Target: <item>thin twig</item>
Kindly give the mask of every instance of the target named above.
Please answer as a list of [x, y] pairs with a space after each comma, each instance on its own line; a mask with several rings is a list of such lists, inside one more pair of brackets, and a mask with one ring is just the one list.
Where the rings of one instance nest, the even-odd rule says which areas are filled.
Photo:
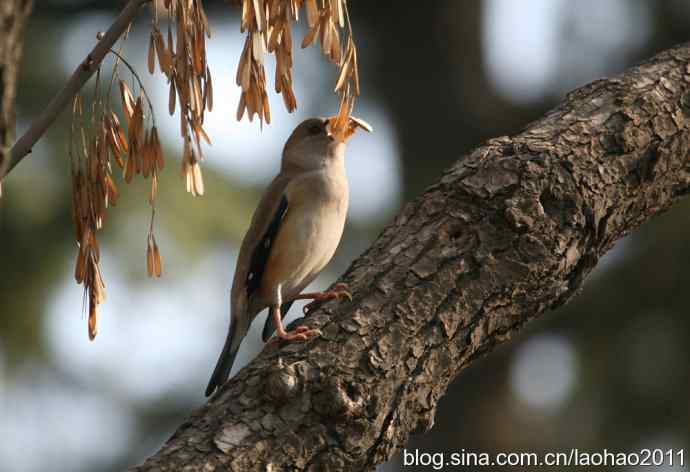
[[26, 155], [30, 153], [32, 148], [43, 135], [73, 98], [98, 69], [104, 58], [131, 23], [142, 5], [152, 0], [130, 0], [110, 28], [94, 47], [87, 57], [76, 69], [67, 83], [54, 97], [38, 118], [33, 122], [31, 126], [17, 141], [12, 148], [9, 164], [6, 168], [0, 169], [0, 179], [4, 178]]
[[152, 118], [154, 126], [156, 125], [154, 110], [149, 96], [142, 82], [140, 77], [134, 68], [120, 53], [116, 51], [111, 49], [110, 52], [114, 55], [125, 65], [137, 82], [141, 91], [146, 99]]
[[[118, 75], [119, 57], [116, 57], [113, 64], [112, 69], [111, 77], [108, 90], [107, 97], [112, 98], [112, 90], [115, 80]], [[126, 40], [131, 29], [131, 23], [121, 37]], [[124, 42], [121, 42], [118, 49], [118, 54], [115, 56], [121, 56], [124, 45]], [[112, 103], [112, 99], [106, 101], [109, 112]]]

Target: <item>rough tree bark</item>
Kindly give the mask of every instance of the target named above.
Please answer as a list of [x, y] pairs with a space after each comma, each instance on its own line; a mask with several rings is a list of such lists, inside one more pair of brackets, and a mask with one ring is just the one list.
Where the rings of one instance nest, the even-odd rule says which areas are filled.
[[0, 4], [0, 175], [3, 175], [2, 168], [6, 164], [10, 148], [14, 141], [15, 127], [15, 114], [14, 107], [17, 81], [22, 50], [23, 31], [31, 10], [32, 0], [3, 0]]
[[437, 403], [451, 381], [475, 359], [511, 337], [524, 323], [572, 298], [600, 257], [619, 239], [690, 191], [690, 44], [663, 53], [613, 79], [597, 81], [569, 94], [563, 104], [517, 135], [490, 140], [447, 170], [439, 182], [410, 204], [343, 276], [355, 295], [354, 302], [330, 302], [309, 316], [305, 324], [323, 331], [323, 336], [302, 344], [270, 346], [177, 430], [160, 451], [133, 470], [371, 470], [404, 444], [410, 433], [431, 428]]

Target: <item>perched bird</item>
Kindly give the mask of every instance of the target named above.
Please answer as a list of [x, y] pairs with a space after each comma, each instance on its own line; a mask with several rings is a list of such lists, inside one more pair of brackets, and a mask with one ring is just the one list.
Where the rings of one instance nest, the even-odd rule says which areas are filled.
[[363, 120], [345, 115], [348, 122], [336, 121], [340, 117], [307, 119], [296, 127], [284, 146], [280, 172], [270, 184], [260, 201], [242, 243], [236, 267], [231, 294], [231, 323], [223, 349], [205, 392], [208, 397], [228, 379], [231, 368], [241, 343], [255, 317], [266, 308], [271, 309], [262, 335], [266, 341], [275, 330], [279, 339], [291, 341], [303, 341], [319, 332], [302, 326], [292, 331], [285, 331], [282, 321], [293, 302], [298, 299], [322, 300], [350, 296], [340, 285], [328, 292], [302, 293], [305, 287], [314, 280], [334, 255], [343, 232], [348, 206], [348, 186], [344, 165], [345, 141], [359, 127], [371, 132], [371, 127]]

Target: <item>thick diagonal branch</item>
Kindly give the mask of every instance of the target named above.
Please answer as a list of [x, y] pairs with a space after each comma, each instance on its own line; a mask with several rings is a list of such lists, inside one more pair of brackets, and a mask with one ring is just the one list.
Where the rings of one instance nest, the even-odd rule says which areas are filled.
[[356, 260], [343, 278], [356, 294], [353, 302], [329, 302], [308, 318], [307, 325], [322, 330], [323, 336], [301, 345], [271, 346], [227, 384], [215, 398], [184, 423], [160, 451], [134, 470], [371, 470], [403, 445], [412, 431], [426, 430], [432, 425], [437, 402], [460, 371], [497, 344], [507, 341], [523, 324], [572, 298], [598, 260], [616, 241], [690, 191], [690, 45], [665, 52], [614, 79], [597, 81], [569, 94], [563, 104], [515, 136], [493, 139], [458, 161], [436, 184], [407, 206], [366, 253]]

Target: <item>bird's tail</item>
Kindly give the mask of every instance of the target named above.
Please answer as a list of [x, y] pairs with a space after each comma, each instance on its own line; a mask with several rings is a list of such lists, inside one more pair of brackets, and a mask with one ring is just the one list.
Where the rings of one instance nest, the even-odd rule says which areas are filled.
[[214, 391], [226, 382], [229, 376], [233, 364], [242, 340], [246, 334], [247, 329], [241, 326], [233, 320], [230, 326], [228, 334], [224, 346], [211, 377], [205, 392], [205, 396], [208, 397], [214, 393]]

